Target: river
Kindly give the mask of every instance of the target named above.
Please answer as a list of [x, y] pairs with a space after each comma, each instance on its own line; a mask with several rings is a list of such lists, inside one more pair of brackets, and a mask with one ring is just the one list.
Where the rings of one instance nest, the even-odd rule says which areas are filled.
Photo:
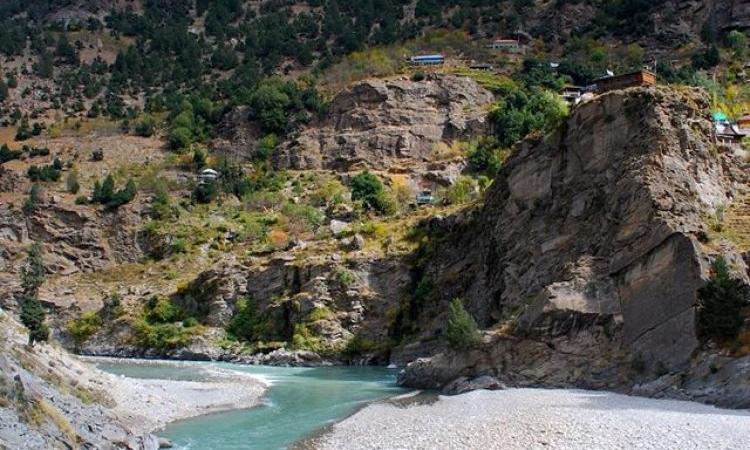
[[188, 365], [139, 361], [135, 363], [101, 362], [97, 364], [100, 369], [120, 375], [137, 378], [188, 380], [201, 380], [202, 367], [213, 366], [250, 373], [266, 380], [270, 385], [262, 405], [256, 408], [211, 414], [173, 423], [157, 434], [171, 440], [177, 449], [204, 450], [252, 450], [283, 449], [350, 415], [365, 404], [405, 392], [395, 385], [396, 371], [377, 367], [347, 367], [291, 368], [237, 365], [225, 363], [192, 363]]

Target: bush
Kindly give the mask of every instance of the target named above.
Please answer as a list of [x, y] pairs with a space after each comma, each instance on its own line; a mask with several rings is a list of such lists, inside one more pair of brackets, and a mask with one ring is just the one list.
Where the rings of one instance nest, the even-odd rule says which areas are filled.
[[192, 142], [193, 138], [192, 133], [190, 129], [185, 127], [177, 127], [172, 130], [169, 137], [170, 147], [175, 150], [181, 150], [187, 148]]
[[699, 290], [699, 304], [698, 308], [699, 328], [702, 335], [706, 337], [718, 340], [726, 340], [736, 338], [743, 324], [744, 319], [741, 312], [742, 308], [748, 303], [748, 292], [742, 281], [731, 276], [727, 262], [723, 257], [718, 257], [712, 266], [712, 277], [708, 284]]
[[125, 187], [120, 190], [115, 190], [115, 184], [114, 179], [110, 173], [102, 183], [95, 181], [91, 198], [91, 202], [104, 205], [108, 208], [117, 208], [132, 201], [135, 197], [137, 190], [135, 183], [132, 179], [128, 180]]
[[256, 306], [252, 299], [248, 298], [244, 298], [237, 301], [235, 313], [226, 329], [228, 333], [237, 339], [249, 342], [253, 342], [258, 339], [260, 322]]
[[135, 133], [140, 136], [145, 137], [149, 137], [153, 136], [156, 130], [156, 121], [151, 115], [145, 115], [143, 119], [136, 124], [135, 129]]
[[216, 183], [203, 183], [195, 186], [192, 193], [192, 198], [197, 202], [203, 204], [209, 203], [216, 199], [219, 193]]
[[356, 201], [361, 200], [366, 209], [371, 209], [383, 214], [387, 214], [392, 212], [394, 208], [393, 203], [388, 198], [381, 181], [377, 176], [366, 170], [352, 178], [351, 186], [352, 194], [352, 200]]
[[102, 325], [102, 319], [98, 313], [92, 311], [83, 314], [82, 316], [69, 322], [66, 327], [67, 331], [73, 339], [76, 349], [79, 349], [81, 345], [85, 343], [88, 339], [100, 329]]
[[456, 298], [451, 301], [449, 306], [447, 330], [446, 336], [450, 346], [455, 349], [468, 349], [474, 347], [479, 344], [481, 337], [476, 323], [473, 318], [465, 309], [461, 300]]
[[30, 166], [27, 171], [27, 175], [30, 180], [35, 182], [42, 181], [42, 182], [59, 181], [61, 174], [62, 165], [59, 159], [55, 158], [53, 164], [41, 167], [34, 165]]
[[488, 137], [480, 140], [474, 145], [471, 146], [468, 153], [468, 160], [471, 170], [477, 173], [483, 173], [492, 178], [499, 170], [510, 152], [500, 147], [494, 138]]
[[29, 192], [29, 194], [22, 207], [22, 210], [25, 215], [31, 215], [36, 209], [41, 201], [41, 187], [37, 184], [33, 184]]
[[70, 172], [66, 180], [66, 189], [69, 193], [73, 194], [77, 194], [81, 188], [76, 175], [75, 172]]
[[16, 159], [20, 159], [22, 152], [17, 150], [12, 150], [6, 145], [8, 144], [3, 144], [0, 148], [0, 164]]
[[103, 161], [104, 157], [104, 153], [102, 149], [99, 149], [92, 151], [91, 158], [91, 160], [95, 162], [102, 161]]
[[164, 297], [152, 296], [147, 302], [144, 309], [144, 316], [147, 321], [152, 324], [157, 324], [172, 323], [184, 320], [185, 316], [183, 311], [168, 299]]

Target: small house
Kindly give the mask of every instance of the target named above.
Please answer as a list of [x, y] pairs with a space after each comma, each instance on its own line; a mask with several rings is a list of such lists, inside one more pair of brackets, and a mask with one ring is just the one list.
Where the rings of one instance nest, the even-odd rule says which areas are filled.
[[484, 63], [474, 63], [469, 66], [469, 68], [473, 70], [484, 71], [491, 71], [495, 68], [490, 64]]
[[510, 53], [521, 53], [522, 48], [518, 40], [514, 39], [495, 39], [489, 46], [489, 48], [500, 51]]
[[605, 92], [633, 87], [652, 86], [656, 84], [656, 75], [652, 72], [645, 70], [640, 70], [635, 72], [619, 75], [600, 78], [594, 81], [594, 90], [600, 94]]
[[416, 195], [416, 203], [418, 206], [429, 205], [434, 204], [434, 197], [432, 191], [428, 189], [422, 191]]
[[443, 65], [445, 62], [445, 57], [441, 54], [431, 54], [429, 55], [420, 55], [412, 56], [409, 60], [409, 64], [413, 66], [428, 66]]
[[750, 115], [746, 114], [736, 119], [736, 123], [739, 128], [745, 130], [750, 130]]
[[219, 178], [220, 174], [215, 170], [208, 168], [201, 170], [198, 176], [199, 182], [202, 184], [206, 184], [215, 182]]
[[585, 91], [585, 88], [577, 86], [567, 86], [562, 89], [561, 95], [566, 102], [567, 102], [569, 106], [575, 106], [583, 100], [583, 96]]

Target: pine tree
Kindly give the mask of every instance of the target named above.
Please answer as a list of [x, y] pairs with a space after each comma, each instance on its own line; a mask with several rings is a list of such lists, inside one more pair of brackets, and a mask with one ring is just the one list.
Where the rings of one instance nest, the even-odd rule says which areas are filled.
[[37, 296], [39, 288], [44, 281], [45, 275], [45, 271], [42, 258], [42, 250], [39, 243], [33, 243], [29, 250], [26, 264], [21, 273], [23, 293], [19, 300], [21, 310], [20, 315], [21, 322], [29, 330], [29, 345], [33, 346], [35, 342], [47, 341], [49, 330], [45, 323], [45, 313]]
[[452, 300], [449, 306], [447, 330], [447, 339], [452, 348], [459, 349], [468, 349], [477, 345], [480, 341], [481, 337], [479, 333], [477, 325], [470, 313], [466, 311], [461, 300], [457, 298]]

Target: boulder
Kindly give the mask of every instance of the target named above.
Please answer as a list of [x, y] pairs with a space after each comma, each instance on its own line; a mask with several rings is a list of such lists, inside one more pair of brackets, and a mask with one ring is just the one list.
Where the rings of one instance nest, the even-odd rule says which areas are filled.
[[502, 390], [506, 388], [506, 386], [494, 377], [485, 375], [474, 378], [461, 377], [454, 380], [447, 385], [441, 390], [441, 394], [446, 395], [457, 395], [475, 390]]

